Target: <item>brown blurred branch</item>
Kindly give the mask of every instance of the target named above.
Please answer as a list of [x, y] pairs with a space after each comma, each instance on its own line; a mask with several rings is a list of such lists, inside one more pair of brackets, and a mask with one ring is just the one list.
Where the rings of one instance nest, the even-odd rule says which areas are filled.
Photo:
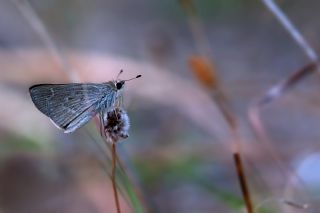
[[[275, 16], [285, 29], [304, 52], [311, 61], [311, 63], [295, 72], [291, 75], [282, 81], [273, 86], [260, 98], [255, 102], [249, 108], [248, 112], [249, 120], [255, 133], [259, 140], [263, 142], [267, 149], [272, 155], [276, 161], [282, 169], [286, 170], [284, 166], [282, 165], [282, 161], [275, 155], [271, 145], [269, 145], [269, 140], [260, 117], [260, 110], [264, 107], [274, 102], [282, 97], [288, 91], [298, 83], [302, 81], [303, 79], [317, 71], [319, 67], [318, 56], [317, 54], [304, 38], [297, 28], [294, 25], [287, 16], [278, 6], [273, 0], [261, 0], [274, 16]], [[291, 170], [287, 168], [287, 171], [291, 174], [298, 180], [300, 180], [298, 176]], [[294, 202], [290, 202], [286, 205], [299, 206]], [[309, 206], [306, 204], [302, 205], [307, 208]]]
[[[269, 143], [270, 139], [269, 139], [261, 120], [260, 113], [261, 109], [273, 103], [280, 98], [286, 94], [289, 90], [295, 86], [304, 79], [312, 74], [316, 73], [317, 69], [317, 63], [310, 63], [302, 68], [295, 72], [286, 79], [282, 81], [275, 85], [270, 89], [260, 98], [249, 107], [248, 114], [249, 120], [253, 129], [253, 130], [257, 137], [262, 143], [267, 151], [272, 155], [273, 159], [275, 159], [279, 167], [282, 171], [286, 171], [294, 176], [298, 181], [301, 180], [297, 176], [292, 170], [285, 167], [280, 159], [275, 155], [275, 151]], [[308, 206], [307, 204], [303, 204], [304, 206]], [[295, 203], [292, 200], [291, 203]]]
[[258, 107], [263, 107], [268, 104], [270, 104], [278, 99], [284, 95], [284, 94], [298, 83], [316, 71], [318, 65], [315, 61], [303, 67], [295, 72], [284, 80], [273, 86], [260, 98], [256, 101], [255, 105]]
[[[284, 169], [284, 167], [279, 159], [275, 155], [272, 146], [268, 145], [269, 140], [268, 138], [260, 117], [260, 109], [274, 102], [283, 96], [288, 91], [298, 83], [302, 81], [303, 79], [317, 71], [318, 66], [317, 55], [310, 45], [308, 44], [300, 33], [290, 21], [288, 18], [279, 8], [272, 0], [262, 0], [268, 8], [275, 16], [294, 39], [306, 54], [312, 62], [311, 63], [295, 72], [284, 80], [273, 86], [260, 98], [250, 107], [248, 112], [250, 121], [254, 131], [259, 139], [265, 143], [263, 143], [269, 151], [276, 160], [280, 167]], [[296, 178], [300, 179], [291, 171], [288, 172], [293, 173]]]
[[234, 153], [234, 159], [238, 176], [239, 178], [241, 189], [243, 193], [244, 199], [245, 200], [247, 209], [249, 213], [250, 213], [254, 212], [252, 203], [250, 197], [250, 192], [249, 194], [247, 183], [245, 177], [243, 165], [241, 157], [239, 153]]
[[254, 212], [251, 198], [242, 160], [241, 159], [241, 141], [240, 137], [238, 133], [239, 129], [237, 122], [236, 116], [223, 90], [219, 84], [217, 73], [213, 65], [210, 61], [211, 55], [210, 46], [203, 27], [199, 17], [195, 6], [192, 0], [180, 0], [179, 2], [182, 7], [186, 12], [188, 19], [190, 28], [194, 38], [196, 46], [199, 52], [199, 56], [189, 58], [189, 64], [193, 72], [199, 81], [207, 90], [216, 104], [221, 113], [229, 127], [232, 135], [231, 141], [233, 142], [232, 147], [233, 155], [241, 190], [243, 195], [244, 200], [248, 213], [252, 213]]

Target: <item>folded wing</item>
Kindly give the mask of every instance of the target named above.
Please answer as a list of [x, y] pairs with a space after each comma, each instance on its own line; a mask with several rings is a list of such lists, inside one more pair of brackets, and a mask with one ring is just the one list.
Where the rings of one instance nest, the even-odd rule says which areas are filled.
[[101, 100], [107, 95], [112, 92], [112, 88], [106, 84], [80, 84], [74, 83], [72, 84], [42, 84], [33, 86], [29, 89], [32, 100], [36, 107], [53, 121], [56, 125], [67, 133], [72, 132], [86, 123], [99, 112], [100, 104]]

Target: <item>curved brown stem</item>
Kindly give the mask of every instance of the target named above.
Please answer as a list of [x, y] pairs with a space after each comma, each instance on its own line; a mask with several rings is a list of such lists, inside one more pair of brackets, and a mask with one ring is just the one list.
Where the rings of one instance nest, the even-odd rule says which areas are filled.
[[241, 189], [244, 199], [245, 203], [248, 213], [253, 213], [254, 211], [252, 201], [250, 195], [249, 190], [244, 171], [242, 160], [240, 154], [241, 153], [235, 153], [233, 154], [236, 167], [236, 169], [240, 185]]
[[113, 142], [112, 145], [112, 172], [111, 176], [113, 188], [114, 195], [116, 207], [117, 213], [121, 213], [119, 200], [118, 195], [118, 193], [116, 183], [116, 162], [117, 158], [116, 151], [116, 143]]

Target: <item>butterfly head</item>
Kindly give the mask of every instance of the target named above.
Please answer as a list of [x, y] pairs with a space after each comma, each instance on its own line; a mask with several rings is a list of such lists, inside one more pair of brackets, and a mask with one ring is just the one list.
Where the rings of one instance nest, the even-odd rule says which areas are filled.
[[115, 84], [117, 90], [119, 90], [123, 89], [124, 85], [125, 85], [125, 81], [123, 80], [119, 80], [121, 81], [116, 81]]
[[121, 73], [123, 73], [123, 70], [121, 70], [118, 75], [117, 78], [116, 82], [115, 80], [114, 82], [115, 86], [118, 91], [123, 89], [126, 81], [129, 81], [134, 79], [142, 77], [140, 76], [142, 75], [138, 75], [135, 77], [130, 79], [124, 80], [118, 80]]

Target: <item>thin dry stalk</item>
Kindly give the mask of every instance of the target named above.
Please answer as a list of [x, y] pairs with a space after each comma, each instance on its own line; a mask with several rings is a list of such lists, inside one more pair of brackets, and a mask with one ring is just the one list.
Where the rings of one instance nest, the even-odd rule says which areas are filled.
[[261, 0], [270, 11], [278, 20], [286, 30], [300, 47], [302, 49], [312, 62], [316, 62], [318, 60], [318, 56], [317, 54], [304, 38], [297, 28], [296, 28], [287, 16], [278, 6], [273, 0]]
[[203, 28], [195, 6], [191, 0], [179, 0], [180, 4], [187, 14], [190, 28], [194, 38], [200, 56], [189, 58], [189, 64], [191, 69], [201, 84], [207, 89], [215, 103], [217, 104], [218, 108], [223, 116], [230, 129], [231, 134], [232, 148], [233, 155], [241, 190], [242, 192], [245, 203], [248, 213], [252, 213], [254, 212], [251, 198], [242, 160], [241, 159], [241, 141], [240, 137], [238, 133], [239, 128], [238, 126], [236, 117], [228, 100], [219, 83], [216, 71], [214, 67], [210, 62], [210, 58], [211, 52], [209, 48], [210, 46]]
[[302, 204], [287, 200], [283, 200], [283, 204], [284, 203], [294, 208], [302, 210], [305, 210], [309, 208], [309, 205], [307, 204]]
[[[283, 165], [283, 162], [276, 153], [276, 151], [270, 143], [271, 140], [269, 139], [261, 120], [261, 110], [265, 107], [273, 103], [280, 98], [285, 95], [287, 91], [290, 91], [290, 89], [307, 77], [317, 72], [317, 63], [310, 63], [292, 74], [291, 76], [275, 85], [270, 89], [249, 108], [248, 114], [251, 125], [255, 134], [259, 141], [261, 141], [264, 146], [265, 150], [269, 152], [278, 165], [282, 172], [284, 172], [283, 176], [291, 176], [295, 178], [299, 182], [303, 185], [299, 177], [295, 173], [292, 169], [288, 168], [288, 166]], [[310, 206], [307, 204], [303, 204], [303, 206]], [[289, 202], [283, 202], [288, 205], [289, 205]], [[296, 202], [290, 201], [291, 204]], [[296, 204], [297, 206], [302, 204]]]
[[120, 205], [119, 201], [117, 188], [116, 181], [116, 165], [117, 157], [116, 148], [116, 144], [114, 141], [112, 144], [112, 172], [111, 176], [113, 188], [113, 190], [115, 201], [117, 213], [121, 213]]
[[[112, 155], [110, 159], [110, 156], [106, 153], [111, 150], [112, 150], [112, 144], [109, 143], [104, 140], [104, 143], [100, 143], [86, 128], [84, 132], [85, 132], [86, 136], [90, 138], [96, 144], [97, 150], [97, 151], [101, 157], [101, 160], [98, 160], [98, 162], [101, 166], [101, 167], [110, 178], [111, 179], [112, 179], [108, 169], [106, 169], [110, 166], [105, 163], [108, 162], [112, 162]], [[132, 187], [134, 191], [146, 212], [150, 212], [151, 207], [148, 206], [148, 203], [146, 203], [145, 199], [142, 192], [141, 191], [132, 180], [128, 174], [126, 169], [124, 168], [124, 164], [117, 153], [116, 154], [116, 168], [118, 168], [123, 175], [127, 176], [127, 180]], [[126, 195], [122, 193], [123, 198], [125, 199], [127, 203], [130, 203], [128, 196], [123, 196]], [[104, 139], [105, 135], [100, 138]], [[120, 192], [121, 194], [121, 190], [119, 190]]]
[[246, 203], [246, 208], [247, 206], [248, 213], [250, 213], [254, 212], [252, 203], [250, 197], [250, 195], [248, 189], [247, 183], [245, 177], [244, 170], [241, 157], [239, 153], [234, 153], [234, 159], [238, 176], [239, 178], [241, 189], [243, 193], [244, 199]]
[[80, 80], [78, 74], [74, 71], [65, 58], [64, 54], [63, 53], [58, 47], [55, 43], [42, 21], [36, 13], [28, 1], [29, 0], [12, 0], [12, 1], [16, 6], [27, 21], [32, 29], [36, 32], [41, 40], [55, 60], [58, 63], [62, 70], [72, 82], [75, 82]]
[[[287, 16], [278, 6], [273, 0], [261, 0], [270, 11], [277, 19], [298, 45], [304, 52], [311, 61], [312, 63], [295, 72], [284, 80], [273, 86], [260, 98], [249, 107], [248, 116], [254, 131], [259, 140], [264, 144], [266, 149], [270, 152], [278, 164], [282, 171], [287, 171], [287, 174], [290, 174], [301, 183], [300, 178], [290, 169], [284, 167], [282, 161], [275, 154], [275, 152], [272, 147], [269, 143], [270, 141], [265, 130], [262, 122], [260, 116], [260, 112], [262, 108], [273, 103], [280, 98], [295, 85], [303, 80], [303, 79], [317, 71], [319, 67], [318, 56], [314, 50], [308, 43], [299, 31], [293, 24]], [[295, 202], [283, 202], [288, 205], [295, 204]], [[307, 208], [308, 206], [307, 204], [303, 204], [303, 206]]]
[[277, 202], [275, 203], [285, 204], [293, 208], [301, 210], [305, 210], [309, 208], [309, 205], [307, 204], [303, 204], [295, 202], [288, 200], [283, 199], [279, 197], [274, 197], [266, 199], [257, 205], [256, 206], [255, 211], [258, 211], [262, 206], [271, 204], [272, 203]]
[[201, 20], [198, 15], [197, 10], [195, 6], [192, 1], [193, 0], [179, 0], [179, 2], [183, 9], [186, 11], [189, 25], [191, 31], [196, 42], [195, 43], [197, 49], [201, 55], [207, 55], [205, 56], [211, 55], [211, 51], [207, 37], [203, 26]]
[[254, 105], [255, 105], [260, 108], [264, 107], [269, 104], [270, 104], [280, 98], [289, 90], [304, 79], [315, 72], [317, 67], [317, 63], [311, 63], [307, 65], [298, 70], [291, 75], [289, 77], [275, 85], [270, 89], [267, 92], [267, 93], [260, 98], [258, 100]]

